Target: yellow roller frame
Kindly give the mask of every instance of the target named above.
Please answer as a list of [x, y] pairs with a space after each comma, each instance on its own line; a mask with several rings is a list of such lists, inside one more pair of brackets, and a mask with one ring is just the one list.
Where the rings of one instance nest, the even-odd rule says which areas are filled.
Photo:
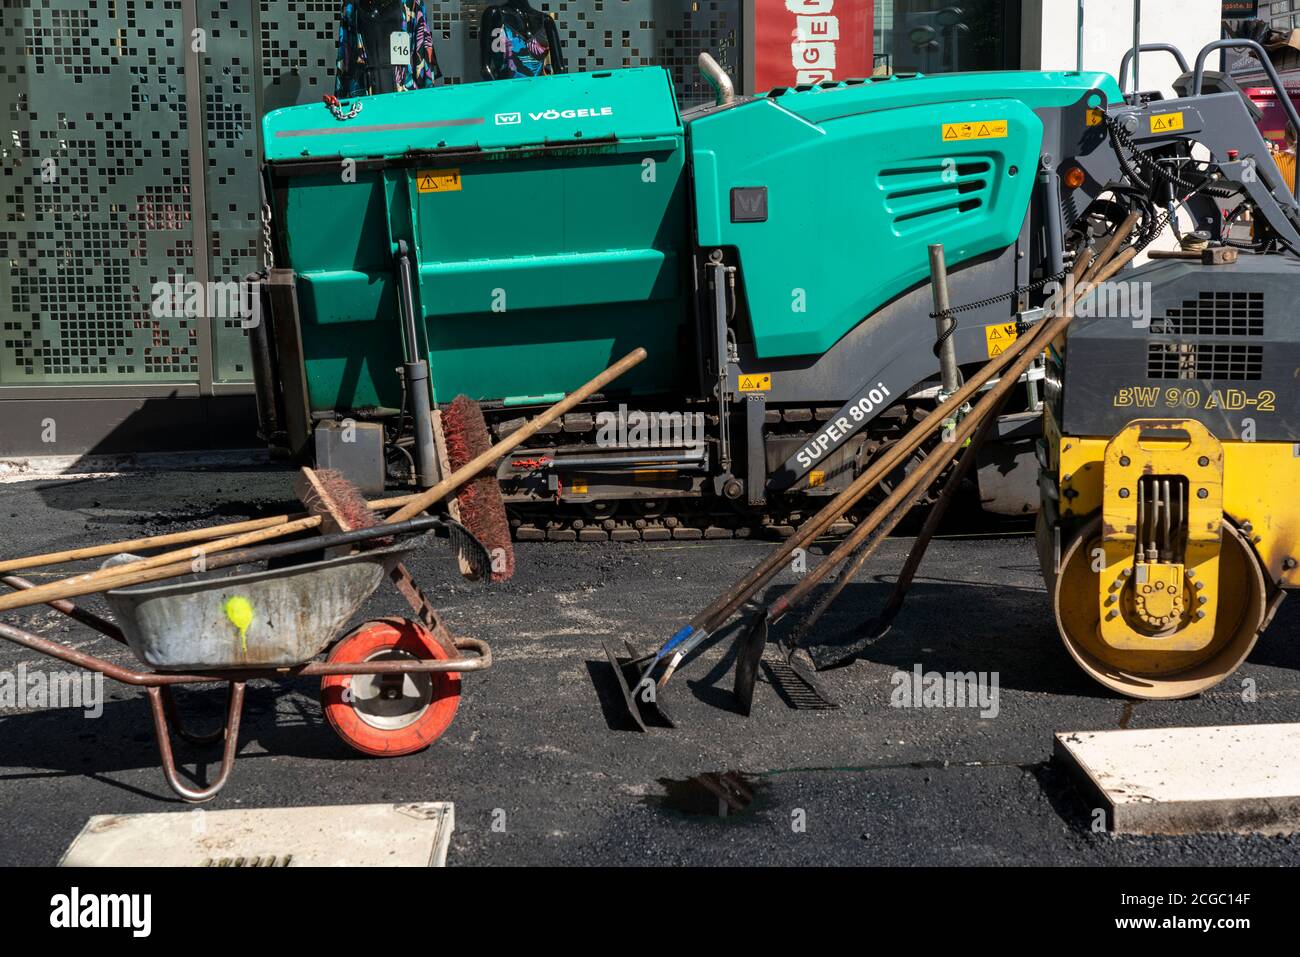
[[[1167, 651], [1200, 651], [1214, 640], [1223, 501], [1223, 452], [1221, 444], [1199, 421], [1182, 419], [1134, 420], [1107, 444], [1103, 460], [1102, 519], [1102, 555], [1092, 556], [1101, 563], [1097, 595], [1102, 640], [1115, 649]], [[1140, 481], [1145, 475], [1187, 481], [1188, 537], [1184, 564], [1140, 561], [1138, 540]]]
[[[1295, 555], [1300, 548], [1300, 447], [1287, 443], [1222, 442], [1197, 421], [1182, 419], [1136, 420], [1110, 438], [1063, 436], [1050, 412], [1044, 417], [1050, 469], [1058, 474], [1055, 514], [1077, 530], [1062, 543], [1054, 575], [1047, 566], [1059, 630], [1069, 653], [1084, 670], [1105, 686], [1133, 697], [1167, 699], [1197, 694], [1222, 681], [1245, 660], [1268, 618], [1276, 588], [1300, 585]], [[1143, 475], [1186, 479], [1187, 539], [1183, 563], [1137, 560], [1139, 483]], [[1134, 584], [1164, 585], [1144, 598]]]

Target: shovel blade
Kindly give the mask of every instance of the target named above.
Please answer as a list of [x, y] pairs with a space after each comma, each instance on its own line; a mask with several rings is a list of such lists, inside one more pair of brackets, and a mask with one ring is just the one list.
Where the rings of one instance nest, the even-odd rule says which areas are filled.
[[628, 711], [640, 731], [648, 732], [651, 727], [674, 728], [675, 724], [663, 707], [661, 699], [663, 690], [650, 681], [643, 681], [641, 674], [643, 668], [652, 656], [641, 654], [630, 641], [624, 640], [627, 656], [620, 655], [616, 647], [607, 642], [602, 642], [605, 653], [612, 667]]
[[768, 638], [768, 620], [765, 612], [760, 611], [754, 617], [743, 633], [737, 639], [737, 650], [733, 691], [740, 713], [747, 717], [751, 714], [753, 700], [759, 666]]

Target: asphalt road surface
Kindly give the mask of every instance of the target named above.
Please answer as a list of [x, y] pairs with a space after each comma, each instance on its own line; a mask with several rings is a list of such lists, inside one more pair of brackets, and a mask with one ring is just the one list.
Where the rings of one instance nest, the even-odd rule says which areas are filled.
[[[497, 663], [489, 673], [465, 676], [459, 714], [446, 735], [424, 753], [397, 759], [369, 759], [351, 752], [322, 720], [315, 681], [251, 684], [235, 774], [212, 808], [448, 800], [455, 802], [457, 825], [448, 860], [454, 865], [599, 864], [1300, 864], [1300, 838], [1228, 835], [1120, 839], [1091, 831], [1091, 814], [1051, 756], [1055, 731], [1292, 721], [1300, 701], [1300, 603], [1287, 603], [1243, 670], [1210, 693], [1187, 701], [1129, 703], [1090, 683], [1061, 648], [1027, 534], [949, 537], [934, 543], [911, 600], [889, 635], [848, 666], [822, 673], [823, 690], [840, 705], [834, 710], [792, 709], [774, 649], [761, 673], [752, 717], [733, 711], [727, 640], [716, 641], [677, 676], [665, 699], [680, 727], [645, 734], [629, 729], [600, 642], [627, 638], [647, 647], [661, 642], [773, 547], [754, 541], [521, 545], [515, 580], [490, 588], [462, 582], [444, 542], [423, 550], [407, 564], [457, 632], [490, 641]], [[145, 695], [107, 681], [102, 717], [91, 719], [74, 710], [0, 709], [0, 864], [54, 864], [91, 814], [187, 811], [163, 782]], [[212, 471], [0, 484], [0, 557], [171, 531], [293, 509], [286, 472]], [[897, 672], [996, 672], [997, 716], [982, 717], [978, 709], [891, 707]], [[818, 629], [816, 639], [826, 643], [881, 601], [909, 543], [889, 541]], [[125, 663], [130, 652], [47, 609], [8, 613], [4, 619]], [[15, 645], [0, 642], [0, 674], [18, 667], [61, 667]], [[194, 718], [215, 719], [223, 702], [218, 691], [199, 691], [181, 699]], [[725, 817], [709, 785], [730, 771], [745, 793]], [[179, 745], [182, 766], [201, 781], [215, 771], [214, 754]], [[404, 602], [386, 586], [364, 608], [365, 617], [404, 613]], [[1244, 700], [1241, 681], [1254, 681], [1256, 700]], [[795, 581], [787, 570], [768, 596]]]

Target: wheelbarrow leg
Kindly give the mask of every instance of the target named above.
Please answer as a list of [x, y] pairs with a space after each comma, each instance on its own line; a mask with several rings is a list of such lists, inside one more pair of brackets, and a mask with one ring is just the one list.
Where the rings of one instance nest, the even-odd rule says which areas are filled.
[[[206, 746], [214, 744], [222, 740], [225, 735], [225, 726], [219, 727], [213, 731], [205, 734], [190, 732], [184, 727], [172, 686], [165, 685], [160, 688], [166, 716], [170, 726], [178, 736], [188, 743], [197, 746]], [[233, 693], [233, 683], [228, 683], [228, 696], [227, 707], [229, 710], [229, 698]]]
[[173, 756], [163, 689], [156, 686], [147, 688], [161, 756], [162, 769], [169, 785], [182, 800], [191, 803], [202, 803], [215, 797], [224, 786], [230, 775], [237, 752], [239, 727], [244, 697], [245, 685], [243, 681], [231, 681], [228, 714], [224, 730], [225, 740], [221, 765], [215, 781], [206, 789], [194, 789], [185, 785], [179, 778]]

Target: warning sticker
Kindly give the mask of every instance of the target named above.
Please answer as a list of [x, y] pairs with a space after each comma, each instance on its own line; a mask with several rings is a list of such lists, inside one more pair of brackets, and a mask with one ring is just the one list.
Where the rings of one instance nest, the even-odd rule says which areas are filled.
[[570, 481], [568, 491], [574, 494], [589, 494], [589, 485], [587, 479], [583, 477], [574, 476]]
[[1102, 124], [1104, 120], [1104, 112], [1098, 108], [1089, 108], [1086, 115], [1086, 126], [1091, 127], [1098, 126]]
[[462, 191], [460, 170], [458, 168], [448, 169], [420, 170], [417, 174], [417, 185], [419, 193]]
[[1152, 133], [1160, 133], [1184, 130], [1184, 114], [1180, 112], [1170, 112], [1172, 113], [1154, 114], [1150, 117], [1150, 129]]
[[808, 482], [810, 488], [819, 487], [825, 485], [826, 474], [824, 470], [814, 470], [809, 473]]
[[985, 325], [985, 333], [988, 357], [992, 358], [1002, 354], [1008, 347], [1018, 339], [1018, 333], [1015, 322]]
[[947, 142], [1003, 138], [1008, 138], [1008, 120], [988, 120], [965, 123], [942, 124], [942, 139]]
[[772, 389], [772, 374], [744, 374], [739, 377], [738, 392], [766, 392]]

